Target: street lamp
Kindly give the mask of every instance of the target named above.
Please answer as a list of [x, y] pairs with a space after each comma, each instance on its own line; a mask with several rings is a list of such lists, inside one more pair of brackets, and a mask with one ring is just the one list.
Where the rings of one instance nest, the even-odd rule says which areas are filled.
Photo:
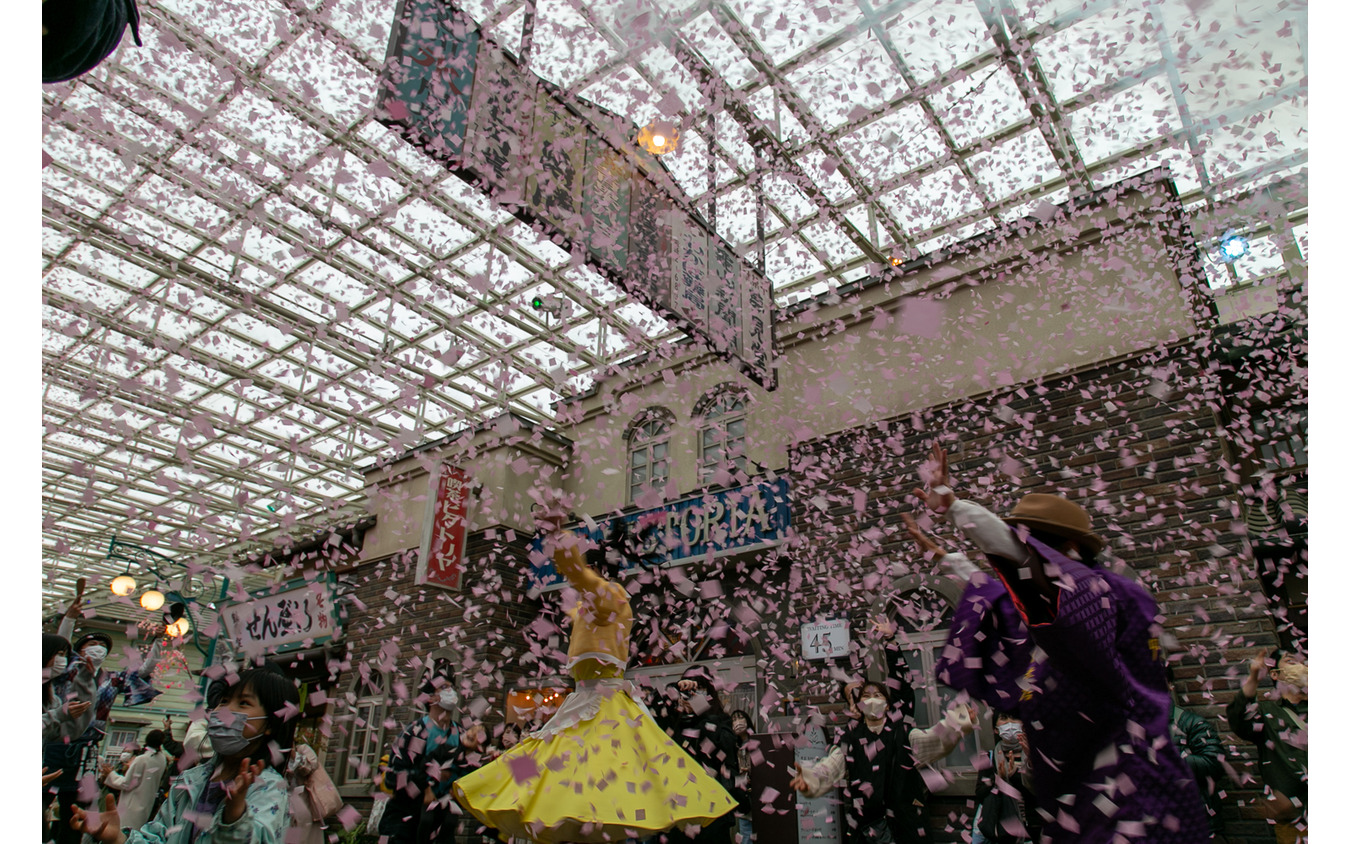
[[135, 591], [137, 585], [135, 579], [131, 575], [129, 570], [117, 577], [111, 582], [110, 587], [111, 591], [116, 595], [120, 597], [124, 597], [128, 596]]
[[147, 611], [154, 611], [160, 609], [164, 604], [166, 599], [164, 594], [157, 589], [152, 588], [143, 593], [139, 601], [140, 605]]
[[192, 628], [189, 620], [187, 607], [184, 602], [175, 601], [169, 605], [163, 616], [166, 627], [165, 631], [166, 635], [176, 638], [180, 638], [187, 634]]

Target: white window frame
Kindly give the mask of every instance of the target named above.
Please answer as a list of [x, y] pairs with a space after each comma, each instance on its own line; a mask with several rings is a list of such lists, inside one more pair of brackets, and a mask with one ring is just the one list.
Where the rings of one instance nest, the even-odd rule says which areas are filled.
[[[383, 754], [384, 734], [384, 724], [387, 700], [383, 697], [369, 696], [357, 700], [351, 707], [352, 712], [343, 759], [341, 784], [347, 785], [370, 781], [378, 767], [380, 758]], [[359, 767], [363, 762], [368, 766], [363, 775]]]
[[[700, 422], [698, 438], [699, 483], [706, 483], [719, 469], [735, 467], [743, 472], [747, 471], [746, 441], [748, 430], [748, 399], [743, 391], [719, 389], [705, 399], [698, 414]], [[720, 451], [714, 458], [708, 458], [709, 434], [716, 434], [716, 443]], [[740, 434], [733, 438], [727, 429], [738, 421], [742, 424]]]
[[[939, 722], [960, 693], [937, 682], [936, 662], [946, 643], [950, 629], [951, 616], [946, 616], [946, 625], [933, 630], [921, 631], [906, 629], [903, 621], [896, 615], [896, 604], [918, 590], [902, 587], [886, 604], [886, 611], [898, 630], [892, 637], [914, 680], [915, 706], [914, 716], [917, 727], [927, 729]], [[978, 773], [971, 763], [972, 757], [977, 758], [992, 748], [991, 732], [984, 724], [933, 765], [942, 768], [962, 779], [973, 781]], [[931, 591], [954, 611], [950, 598], [929, 586]]]
[[[340, 753], [328, 753], [325, 766], [338, 786], [369, 785], [383, 754], [386, 737], [385, 721], [388, 715], [389, 693], [389, 675], [381, 671], [380, 689], [376, 690], [357, 676], [354, 687], [368, 692], [349, 705], [347, 713], [335, 719], [345, 722], [342, 727], [346, 734], [343, 738]], [[370, 766], [363, 777], [357, 767], [362, 761]]]
[[109, 724], [106, 730], [101, 756], [101, 760], [116, 765], [125, 744], [134, 742], [137, 746], [141, 745], [140, 736], [144, 725]]
[[[668, 413], [648, 411], [638, 418], [630, 428], [627, 438], [627, 501], [632, 504], [646, 490], [663, 488], [670, 478], [672, 419]], [[641, 480], [636, 479], [638, 471], [635, 460], [637, 454], [643, 455], [645, 477]], [[664, 466], [664, 473], [658, 477], [652, 470], [656, 466]], [[660, 446], [664, 446], [664, 456], [657, 458], [655, 453]]]

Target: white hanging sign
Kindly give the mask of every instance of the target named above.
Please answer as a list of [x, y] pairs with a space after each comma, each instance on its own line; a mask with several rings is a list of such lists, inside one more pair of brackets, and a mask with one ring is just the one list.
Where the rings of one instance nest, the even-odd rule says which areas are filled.
[[801, 628], [803, 657], [808, 660], [835, 658], [842, 657], [848, 653], [850, 641], [849, 622], [845, 619], [805, 622]]

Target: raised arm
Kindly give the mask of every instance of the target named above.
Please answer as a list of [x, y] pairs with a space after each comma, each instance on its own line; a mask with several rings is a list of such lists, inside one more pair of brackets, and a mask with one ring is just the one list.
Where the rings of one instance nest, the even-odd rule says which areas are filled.
[[138, 672], [143, 679], [149, 680], [158, 664], [162, 654], [162, 637], [157, 637], [145, 657], [138, 671]]
[[846, 759], [842, 748], [836, 745], [832, 747], [826, 756], [815, 763], [795, 764], [796, 774], [790, 782], [790, 787], [809, 799], [821, 797], [844, 780], [847, 770]]
[[946, 452], [935, 443], [930, 460], [921, 467], [920, 473], [927, 476], [929, 488], [915, 488], [914, 495], [936, 514], [947, 514], [952, 523], [980, 547], [1013, 594], [1015, 603], [1030, 623], [1043, 623], [1053, 620], [1060, 588], [1048, 577], [1040, 556], [1031, 552], [1012, 532], [1002, 520], [978, 504], [958, 501], [951, 487]]
[[69, 641], [73, 641], [73, 634], [75, 621], [80, 615], [80, 609], [86, 584], [86, 579], [81, 577], [76, 580], [76, 593], [58, 625], [58, 634], [64, 637]]
[[968, 735], [975, 729], [978, 723], [977, 709], [973, 706], [964, 704], [957, 704], [948, 709], [942, 720], [929, 729], [911, 729], [909, 736], [912, 754], [916, 765], [928, 765], [946, 756]]
[[553, 556], [558, 572], [575, 588], [581, 591], [595, 593], [607, 582], [586, 563], [580, 539], [574, 534], [567, 532], [556, 536], [557, 543]]

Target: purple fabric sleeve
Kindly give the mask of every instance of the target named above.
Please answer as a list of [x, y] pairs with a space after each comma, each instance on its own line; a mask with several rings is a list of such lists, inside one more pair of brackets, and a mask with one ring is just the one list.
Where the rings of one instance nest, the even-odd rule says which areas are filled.
[[1198, 844], [1209, 839], [1207, 816], [1193, 778], [1171, 741], [1167, 690], [1157, 639], [1157, 605], [1143, 587], [1128, 579], [1069, 559], [1031, 538], [1026, 541], [1047, 565], [1047, 573], [1060, 584], [1052, 621], [1029, 626], [1003, 582], [990, 577], [972, 579], [957, 606], [949, 638], [937, 664], [938, 679], [996, 708], [1019, 716], [1026, 726], [1033, 779], [1040, 806], [1049, 813], [1044, 831], [1046, 844], [1105, 844], [1122, 840], [1154, 844]]

